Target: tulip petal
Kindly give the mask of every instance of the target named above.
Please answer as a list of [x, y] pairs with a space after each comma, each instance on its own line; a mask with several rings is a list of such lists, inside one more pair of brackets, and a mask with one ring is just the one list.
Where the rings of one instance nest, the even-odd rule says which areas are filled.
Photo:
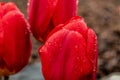
[[42, 64], [42, 69], [45, 80], [96, 80], [96, 76], [97, 58], [97, 43], [96, 36], [93, 30], [88, 28], [87, 27], [85, 23], [81, 17], [75, 17], [73, 18], [64, 24], [58, 26], [54, 29], [52, 31], [49, 35], [46, 42], [45, 43], [39, 50], [40, 57]]
[[66, 21], [76, 15], [76, 0], [68, 0], [70, 1], [64, 0], [29, 0], [28, 5], [28, 19], [31, 26], [31, 30], [33, 34], [33, 35], [36, 39], [41, 41], [45, 41], [47, 36], [54, 27], [65, 22]]
[[74, 16], [74, 17], [70, 19], [70, 20], [63, 24], [61, 24], [57, 26], [51, 31], [47, 37], [48, 39], [49, 37], [50, 36], [61, 29], [64, 29], [62, 28], [66, 29], [79, 32], [79, 33], [84, 35], [82, 36], [87, 39], [87, 36], [86, 38], [88, 29], [86, 24], [87, 23], [85, 23], [83, 18], [79, 16]]
[[31, 30], [33, 34], [35, 37], [35, 38], [40, 39], [40, 37], [43, 38], [45, 37], [43, 36], [47, 34], [47, 32], [44, 32], [51, 27], [50, 26], [52, 27], [52, 25], [50, 25], [51, 18], [53, 14], [55, 7], [57, 3], [57, 0], [53, 1], [54, 0], [29, 0], [29, 1], [28, 5], [29, 3], [28, 10], [28, 19], [31, 26]]
[[97, 45], [98, 47], [97, 42], [97, 38], [93, 30], [92, 29], [88, 29], [88, 33], [87, 44], [87, 55], [89, 59], [91, 62], [92, 65], [93, 63], [93, 73], [91, 79], [92, 80], [96, 80], [96, 76], [97, 66], [97, 60], [98, 56], [97, 52], [98, 54]]
[[[89, 75], [89, 74], [92, 70], [91, 64], [90, 63], [86, 57], [85, 46], [86, 48], [85, 40], [78, 32], [66, 30], [61, 30], [57, 32], [50, 37], [45, 44], [40, 50], [40, 55], [42, 62], [42, 66], [44, 76], [45, 74], [45, 79], [48, 80], [80, 80], [78, 79], [83, 78], [81, 77], [85, 75]], [[57, 47], [55, 47], [54, 43], [56, 43]], [[86, 71], [87, 70], [90, 72], [86, 73]], [[50, 44], [51, 42], [51, 46]], [[53, 47], [52, 45], [53, 43]]]
[[53, 20], [55, 25], [56, 26], [61, 23], [64, 23], [68, 20], [72, 18], [72, 17], [77, 15], [77, 9], [76, 11], [77, 7], [77, 0], [58, 0], [58, 2], [56, 6], [55, 11], [53, 16]]
[[3, 9], [4, 15], [3, 15], [1, 20], [0, 23], [0, 27], [1, 29], [2, 27], [3, 35], [2, 39], [0, 35], [0, 37], [3, 41], [2, 40], [2, 44], [0, 44], [0, 51], [1, 51], [2, 48], [2, 52], [0, 52], [0, 64], [1, 64], [0, 67], [0, 75], [8, 75], [13, 74], [19, 71], [24, 67], [27, 65], [30, 55], [31, 51], [31, 45], [30, 36], [29, 27], [27, 23], [24, 18], [23, 14], [19, 11], [13, 3], [8, 3], [3, 6], [3, 7], [8, 9]]

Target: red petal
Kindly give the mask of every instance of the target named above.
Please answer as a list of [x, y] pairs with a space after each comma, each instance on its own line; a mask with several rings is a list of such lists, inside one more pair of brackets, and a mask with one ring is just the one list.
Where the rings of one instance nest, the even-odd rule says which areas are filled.
[[66, 0], [29, 0], [28, 7], [28, 19], [31, 26], [31, 29], [33, 34], [36, 39], [42, 41], [46, 40], [47, 35], [48, 35], [53, 28], [58, 25], [65, 22], [67, 20], [71, 18], [76, 15], [76, 0], [68, 0], [70, 1]]
[[64, 23], [68, 20], [74, 16], [78, 15], [77, 14], [77, 9], [76, 11], [77, 5], [77, 0], [58, 0], [58, 3], [57, 3], [53, 17], [54, 25], [56, 26], [61, 23]]
[[88, 29], [86, 23], [85, 23], [83, 18], [78, 16], [76, 16], [72, 18], [64, 24], [61, 24], [55, 27], [49, 34], [47, 38], [49, 38], [49, 36], [50, 36], [61, 29], [64, 29], [62, 28], [66, 29], [79, 32], [81, 34], [82, 34], [85, 39], [87, 39], [87, 33]]
[[48, 33], [45, 31], [51, 27], [49, 26], [53, 27], [52, 26], [50, 23], [51, 18], [53, 14], [55, 7], [57, 3], [57, 0], [56, 1], [48, 0], [30, 0], [28, 4], [29, 4], [28, 9], [28, 19], [31, 26], [31, 28], [32, 32], [35, 37], [35, 38], [39, 39], [40, 38], [44, 38], [44, 36]]
[[88, 33], [87, 44], [87, 54], [88, 58], [91, 62], [92, 65], [93, 63], [93, 73], [91, 79], [92, 80], [96, 80], [96, 77], [97, 65], [98, 54], [96, 53], [98, 53], [97, 46], [98, 46], [97, 43], [97, 38], [93, 30], [92, 29], [88, 29]]
[[82, 36], [82, 35], [77, 32], [74, 31], [64, 30], [65, 29], [61, 30], [52, 35], [46, 42], [44, 46], [40, 49], [40, 55], [42, 63], [42, 66], [43, 74], [46, 80], [77, 80], [81, 79], [82, 80], [86, 80], [81, 76], [87, 76], [92, 73], [92, 68], [93, 68], [91, 63], [87, 57], [86, 54], [86, 44], [85, 40]]
[[[5, 9], [4, 10], [3, 12], [5, 13], [0, 22], [1, 24], [0, 23], [0, 28], [2, 28], [3, 34], [2, 40], [3, 39], [2, 45], [1, 44], [0, 47], [2, 46], [2, 50], [3, 49], [2, 53], [0, 53], [0, 59], [1, 57], [0, 66], [0, 73], [1, 73], [0, 75], [7, 75], [12, 74], [19, 71], [25, 66], [27, 65], [30, 55], [31, 51], [30, 32], [29, 34], [29, 32], [27, 23], [24, 18], [23, 14], [18, 10], [16, 9], [17, 10], [12, 10], [11, 11], [13, 5], [13, 7], [16, 5], [9, 3], [8, 3], [4, 5], [4, 8], [8, 8], [9, 7], [9, 9]], [[1, 72], [1, 65], [4, 67], [2, 69], [3, 72]], [[2, 64], [1, 64], [1, 60], [2, 62], [3, 60]], [[7, 6], [8, 4], [9, 6]], [[7, 10], [7, 12], [5, 11]], [[12, 5], [9, 5], [10, 4]], [[11, 6], [11, 9], [10, 8]]]
[[85, 23], [82, 18], [78, 17], [75, 17], [66, 23], [62, 25], [57, 26], [54, 30], [50, 33], [46, 42], [39, 51], [41, 60], [42, 62], [42, 67], [43, 73], [45, 80], [96, 80], [96, 76], [97, 58], [97, 45], [96, 36], [93, 30], [87, 28], [86, 24]]

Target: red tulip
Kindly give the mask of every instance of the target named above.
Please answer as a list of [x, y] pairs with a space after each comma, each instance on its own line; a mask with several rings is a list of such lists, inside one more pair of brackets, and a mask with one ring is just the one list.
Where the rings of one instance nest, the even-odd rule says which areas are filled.
[[1, 3], [0, 4], [0, 76], [7, 76], [11, 74], [13, 74], [19, 71], [24, 67], [27, 65], [30, 55], [31, 51], [31, 47], [30, 36], [29, 27], [26, 21], [25, 20], [23, 15], [16, 6], [15, 4], [10, 2], [11, 3], [5, 3], [7, 4]]
[[97, 43], [96, 36], [93, 30], [87, 27], [84, 21], [81, 17], [74, 17], [69, 21], [62, 25], [56, 27], [50, 34], [47, 40], [43, 46], [39, 49], [40, 58], [42, 63], [42, 69], [43, 75], [45, 79], [46, 80], [96, 80], [96, 76], [97, 60]]
[[29, 0], [28, 7], [28, 19], [31, 26], [31, 30], [33, 34], [33, 35], [37, 40], [44, 41], [51, 30], [56, 26], [60, 24], [65, 22], [67, 20], [71, 18], [76, 15], [76, 2], [77, 4], [76, 0]]

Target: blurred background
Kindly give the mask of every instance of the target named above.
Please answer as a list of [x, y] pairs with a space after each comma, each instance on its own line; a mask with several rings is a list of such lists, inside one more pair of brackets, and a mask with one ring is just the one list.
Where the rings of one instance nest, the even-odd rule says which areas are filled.
[[[93, 29], [96, 33], [98, 37], [98, 50], [99, 52], [98, 65], [97, 80], [120, 80], [120, 0], [79, 0], [78, 14], [84, 18], [87, 25]], [[38, 48], [40, 47], [41, 43], [40, 43], [34, 39], [32, 35], [31, 34], [31, 38], [33, 43], [33, 48], [32, 53], [29, 64], [21, 71], [18, 73], [14, 75], [10, 76], [10, 80], [44, 80], [41, 71], [41, 66], [38, 53]], [[24, 14], [27, 19], [27, 0], [0, 0], [0, 1], [5, 2], [9, 2], [11, 1], [16, 3], [16, 4], [19, 8]]]

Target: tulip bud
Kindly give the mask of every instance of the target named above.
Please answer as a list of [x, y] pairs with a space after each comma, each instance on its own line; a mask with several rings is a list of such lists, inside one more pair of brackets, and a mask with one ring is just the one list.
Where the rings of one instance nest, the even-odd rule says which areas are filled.
[[50, 34], [45, 43], [39, 50], [40, 57], [42, 64], [42, 69], [43, 75], [45, 79], [46, 80], [96, 80], [96, 76], [97, 60], [97, 43], [96, 36], [93, 30], [89, 28], [88, 28], [83, 19], [83, 18], [77, 16], [73, 18], [64, 24], [56, 27]]
[[0, 3], [0, 76], [7, 76], [15, 73], [19, 71], [24, 67], [26, 66], [29, 60], [30, 55], [31, 51], [31, 46], [30, 35], [28, 23], [25, 21], [24, 16], [19, 10], [14, 3], [8, 2], [10, 3]]
[[28, 5], [28, 19], [31, 26], [31, 30], [33, 34], [34, 37], [38, 40], [42, 41], [46, 40], [46, 38], [50, 31], [56, 26], [60, 24], [65, 22], [67, 20], [71, 18], [76, 15], [77, 11], [76, 9], [76, 5], [77, 1], [75, 0], [29, 0]]

